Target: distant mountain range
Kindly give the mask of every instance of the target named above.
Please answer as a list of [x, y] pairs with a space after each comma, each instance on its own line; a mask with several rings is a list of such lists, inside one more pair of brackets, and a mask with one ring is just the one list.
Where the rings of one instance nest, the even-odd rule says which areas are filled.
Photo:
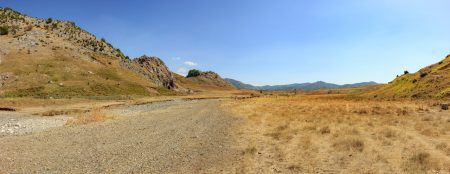
[[255, 86], [248, 84], [244, 83], [240, 81], [228, 78], [224, 79], [234, 86], [239, 89], [243, 89], [262, 90], [291, 90], [295, 89], [302, 90], [309, 90], [328, 89], [349, 88], [355, 87], [359, 87], [379, 84], [377, 83], [372, 81], [370, 82], [366, 82], [351, 84], [340, 85], [336, 84], [328, 83], [322, 81], [318, 81], [313, 83], [298, 83], [283, 85], [276, 85], [270, 86], [272, 85], [260, 86]]

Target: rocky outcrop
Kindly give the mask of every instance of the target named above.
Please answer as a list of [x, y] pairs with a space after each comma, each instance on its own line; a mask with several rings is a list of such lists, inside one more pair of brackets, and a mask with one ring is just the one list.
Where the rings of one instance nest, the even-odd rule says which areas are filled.
[[172, 73], [161, 59], [157, 57], [150, 57], [145, 55], [130, 61], [137, 66], [132, 67], [131, 69], [136, 72], [143, 75], [151, 81], [158, 85], [163, 86], [169, 89], [174, 89], [178, 88], [178, 86], [175, 81], [175, 79]]
[[211, 71], [207, 71], [205, 72], [201, 72], [197, 75], [190, 77], [187, 78], [197, 82], [208, 86], [231, 89], [235, 88], [232, 84], [225, 80], [216, 73]]

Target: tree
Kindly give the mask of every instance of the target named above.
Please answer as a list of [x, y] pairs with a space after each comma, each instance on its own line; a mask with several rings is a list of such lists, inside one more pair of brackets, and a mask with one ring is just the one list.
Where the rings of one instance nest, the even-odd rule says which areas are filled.
[[409, 74], [409, 71], [405, 70], [404, 73], [405, 74]]
[[201, 73], [202, 72], [196, 69], [193, 69], [189, 71], [187, 76], [185, 77], [195, 77], [200, 75]]
[[47, 24], [49, 24], [53, 22], [53, 19], [52, 18], [48, 18], [46, 21]]

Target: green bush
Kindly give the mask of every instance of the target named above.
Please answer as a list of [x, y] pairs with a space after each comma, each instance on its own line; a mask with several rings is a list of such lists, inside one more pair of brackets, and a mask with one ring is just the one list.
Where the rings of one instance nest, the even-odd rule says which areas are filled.
[[53, 19], [52, 18], [48, 18], [46, 21], [47, 24], [49, 24], [53, 22]]
[[1, 26], [0, 29], [0, 35], [7, 35], [9, 33], [8, 28], [8, 27]]
[[201, 73], [202, 72], [196, 69], [193, 69], [189, 71], [187, 76], [185, 77], [195, 77], [200, 75]]

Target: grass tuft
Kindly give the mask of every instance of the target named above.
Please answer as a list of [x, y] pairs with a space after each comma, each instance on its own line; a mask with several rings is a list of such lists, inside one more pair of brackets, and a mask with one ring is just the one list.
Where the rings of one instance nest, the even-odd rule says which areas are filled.
[[113, 119], [114, 117], [106, 114], [99, 109], [94, 109], [92, 111], [78, 115], [76, 118], [69, 119], [66, 124], [67, 125], [81, 125], [98, 122], [103, 122], [109, 119]]

